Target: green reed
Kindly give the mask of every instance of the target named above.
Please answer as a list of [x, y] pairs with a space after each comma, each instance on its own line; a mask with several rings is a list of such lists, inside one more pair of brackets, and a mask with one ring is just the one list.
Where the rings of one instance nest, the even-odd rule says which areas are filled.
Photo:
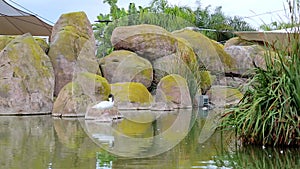
[[226, 129], [235, 127], [239, 138], [246, 144], [279, 145], [300, 145], [300, 119], [299, 115], [300, 109], [300, 39], [299, 37], [300, 33], [299, 28], [295, 28], [295, 32], [287, 34], [288, 44], [285, 46], [283, 45], [279, 48], [272, 44], [268, 46], [269, 50], [265, 55], [265, 68], [262, 68], [255, 65], [254, 72], [256, 73], [246, 86], [247, 88], [243, 97], [237, 106], [227, 111], [223, 116], [222, 126]]

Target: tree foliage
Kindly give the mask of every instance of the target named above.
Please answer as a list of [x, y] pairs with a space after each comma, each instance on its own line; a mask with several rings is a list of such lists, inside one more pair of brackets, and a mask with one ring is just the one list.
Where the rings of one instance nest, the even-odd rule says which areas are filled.
[[288, 23], [273, 21], [275, 22], [271, 22], [270, 24], [264, 24], [260, 26], [260, 30], [261, 29], [265, 31], [269, 31], [276, 30], [285, 29], [292, 28], [294, 25], [292, 23]]

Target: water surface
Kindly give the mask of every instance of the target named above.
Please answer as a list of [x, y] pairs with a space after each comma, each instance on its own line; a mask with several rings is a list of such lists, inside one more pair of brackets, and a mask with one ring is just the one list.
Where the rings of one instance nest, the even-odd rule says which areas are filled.
[[0, 169], [19, 169], [23, 168], [40, 169], [44, 168], [49, 169], [79, 169], [130, 168], [162, 168], [166, 169], [181, 168], [300, 168], [300, 152], [299, 148], [263, 148], [259, 146], [250, 146], [239, 148], [231, 138], [230, 133], [215, 132], [214, 122], [215, 116], [210, 112], [183, 110], [180, 112], [171, 112], [160, 114], [152, 114], [148, 112], [128, 112], [126, 115], [127, 119], [122, 120], [112, 123], [107, 123], [91, 121], [86, 121], [83, 119], [66, 119], [54, 118], [48, 115], [42, 116], [0, 116]]

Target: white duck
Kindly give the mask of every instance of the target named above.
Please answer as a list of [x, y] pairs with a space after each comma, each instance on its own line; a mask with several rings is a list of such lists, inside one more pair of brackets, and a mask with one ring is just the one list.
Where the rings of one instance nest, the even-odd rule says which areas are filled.
[[110, 101], [102, 101], [99, 103], [93, 106], [92, 108], [99, 109], [108, 109], [113, 107], [114, 103], [114, 96], [111, 94], [109, 94], [108, 99]]

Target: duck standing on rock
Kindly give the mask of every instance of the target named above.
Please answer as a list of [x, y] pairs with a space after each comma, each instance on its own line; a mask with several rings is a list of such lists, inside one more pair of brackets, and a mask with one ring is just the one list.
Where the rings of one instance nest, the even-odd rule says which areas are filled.
[[99, 103], [93, 106], [92, 108], [99, 109], [108, 109], [113, 107], [114, 105], [114, 96], [111, 94], [109, 94], [108, 99], [110, 101], [102, 101]]

